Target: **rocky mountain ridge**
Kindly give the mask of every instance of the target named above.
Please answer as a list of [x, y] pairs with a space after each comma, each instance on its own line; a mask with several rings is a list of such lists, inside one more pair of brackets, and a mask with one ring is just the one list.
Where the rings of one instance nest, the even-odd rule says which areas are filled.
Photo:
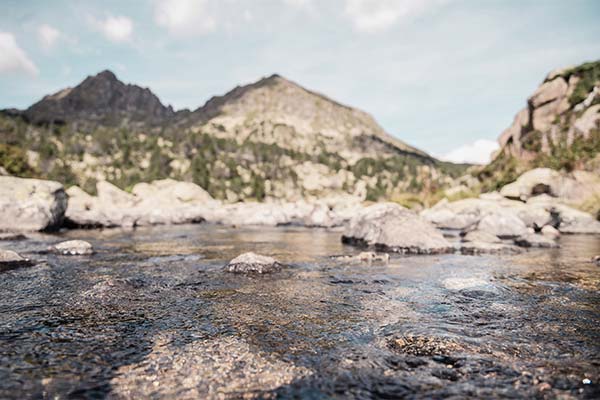
[[82, 126], [82, 129], [99, 125], [118, 126], [133, 124], [144, 126], [154, 126], [166, 123], [176, 115], [171, 106], [164, 106], [155, 94], [148, 89], [136, 85], [126, 84], [117, 79], [116, 75], [109, 70], [105, 70], [94, 76], [89, 76], [82, 82], [74, 88], [65, 88], [54, 94], [46, 96], [42, 99], [23, 111], [22, 115], [29, 121], [35, 124], [59, 124], [74, 123]]
[[0, 145], [0, 160], [7, 172], [15, 175], [43, 177], [78, 185], [93, 193], [98, 181], [107, 180], [122, 188], [130, 188], [138, 182], [169, 178], [195, 182], [210, 192], [213, 197], [233, 202], [246, 199], [279, 199], [294, 200], [347, 194], [371, 200], [408, 194], [434, 193], [450, 184], [467, 167], [442, 162], [386, 133], [368, 113], [338, 103], [322, 95], [306, 89], [278, 75], [273, 75], [211, 99], [203, 106], [193, 111], [177, 111], [165, 106], [147, 89], [122, 83], [109, 70], [86, 79], [79, 85], [46, 97], [23, 112], [13, 110], [0, 115], [0, 131], [4, 140]]

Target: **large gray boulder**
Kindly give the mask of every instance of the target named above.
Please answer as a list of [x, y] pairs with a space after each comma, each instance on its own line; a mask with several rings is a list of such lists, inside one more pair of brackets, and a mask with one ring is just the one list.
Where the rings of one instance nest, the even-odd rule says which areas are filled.
[[413, 212], [395, 203], [380, 203], [365, 208], [361, 211], [350, 221], [343, 234], [342, 239], [344, 243], [362, 246], [371, 246], [386, 251], [413, 254], [425, 254], [444, 253], [454, 251], [453, 247], [434, 226]]
[[68, 201], [62, 184], [52, 181], [20, 178], [8, 176], [0, 176], [0, 231], [38, 231], [55, 229], [61, 226]]

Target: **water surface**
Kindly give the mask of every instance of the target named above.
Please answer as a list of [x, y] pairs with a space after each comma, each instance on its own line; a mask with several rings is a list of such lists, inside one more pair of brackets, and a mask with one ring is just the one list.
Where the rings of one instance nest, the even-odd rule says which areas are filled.
[[[592, 236], [563, 236], [560, 249], [529, 251], [515, 256], [437, 256], [393, 257], [389, 263], [357, 264], [332, 260], [330, 256], [360, 251], [340, 244], [340, 232], [300, 228], [230, 228], [207, 225], [189, 225], [131, 230], [69, 231], [59, 235], [35, 235], [26, 241], [0, 242], [0, 247], [13, 249], [39, 262], [36, 266], [0, 272], [0, 398], [310, 398], [549, 397], [600, 398], [600, 269], [589, 260], [600, 251], [600, 238]], [[290, 266], [280, 272], [263, 276], [238, 275], [222, 272], [222, 265], [245, 250], [271, 255]], [[49, 244], [73, 237], [91, 241], [98, 253], [90, 257], [71, 257], [42, 254]]]

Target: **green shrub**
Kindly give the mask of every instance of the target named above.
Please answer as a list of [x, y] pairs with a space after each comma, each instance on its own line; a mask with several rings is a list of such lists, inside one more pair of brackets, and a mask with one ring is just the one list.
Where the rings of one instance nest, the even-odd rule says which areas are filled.
[[21, 177], [31, 177], [35, 175], [35, 169], [28, 164], [27, 154], [22, 149], [18, 147], [0, 143], [0, 166], [4, 168], [9, 174]]

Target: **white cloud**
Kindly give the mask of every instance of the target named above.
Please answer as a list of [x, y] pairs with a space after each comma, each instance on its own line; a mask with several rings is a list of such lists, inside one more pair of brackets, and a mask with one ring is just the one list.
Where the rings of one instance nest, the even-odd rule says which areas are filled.
[[38, 74], [38, 70], [34, 63], [29, 58], [27, 55], [18, 45], [13, 34], [6, 32], [0, 32], [0, 73], [13, 72], [24, 72], [32, 76], [36, 76]]
[[472, 143], [461, 146], [440, 157], [443, 160], [458, 163], [486, 164], [491, 161], [491, 156], [499, 147], [498, 143], [495, 141], [483, 139], [479, 139]]
[[130, 18], [123, 16], [109, 16], [103, 20], [97, 20], [93, 19], [92, 22], [101, 33], [110, 41], [118, 43], [127, 42], [131, 40], [133, 32], [133, 23]]
[[444, 0], [346, 0], [345, 11], [346, 15], [350, 18], [355, 28], [359, 31], [370, 33], [384, 30], [390, 27], [404, 19], [416, 16], [444, 2]]
[[53, 27], [47, 24], [43, 24], [38, 27], [37, 32], [38, 36], [38, 40], [44, 49], [48, 50], [48, 49], [52, 48], [60, 36], [60, 31]]
[[164, 27], [172, 34], [179, 36], [192, 36], [205, 34], [214, 31], [217, 25], [217, 21], [213, 12], [209, 9], [207, 0], [159, 0], [155, 3], [154, 12], [155, 22], [160, 26]]

